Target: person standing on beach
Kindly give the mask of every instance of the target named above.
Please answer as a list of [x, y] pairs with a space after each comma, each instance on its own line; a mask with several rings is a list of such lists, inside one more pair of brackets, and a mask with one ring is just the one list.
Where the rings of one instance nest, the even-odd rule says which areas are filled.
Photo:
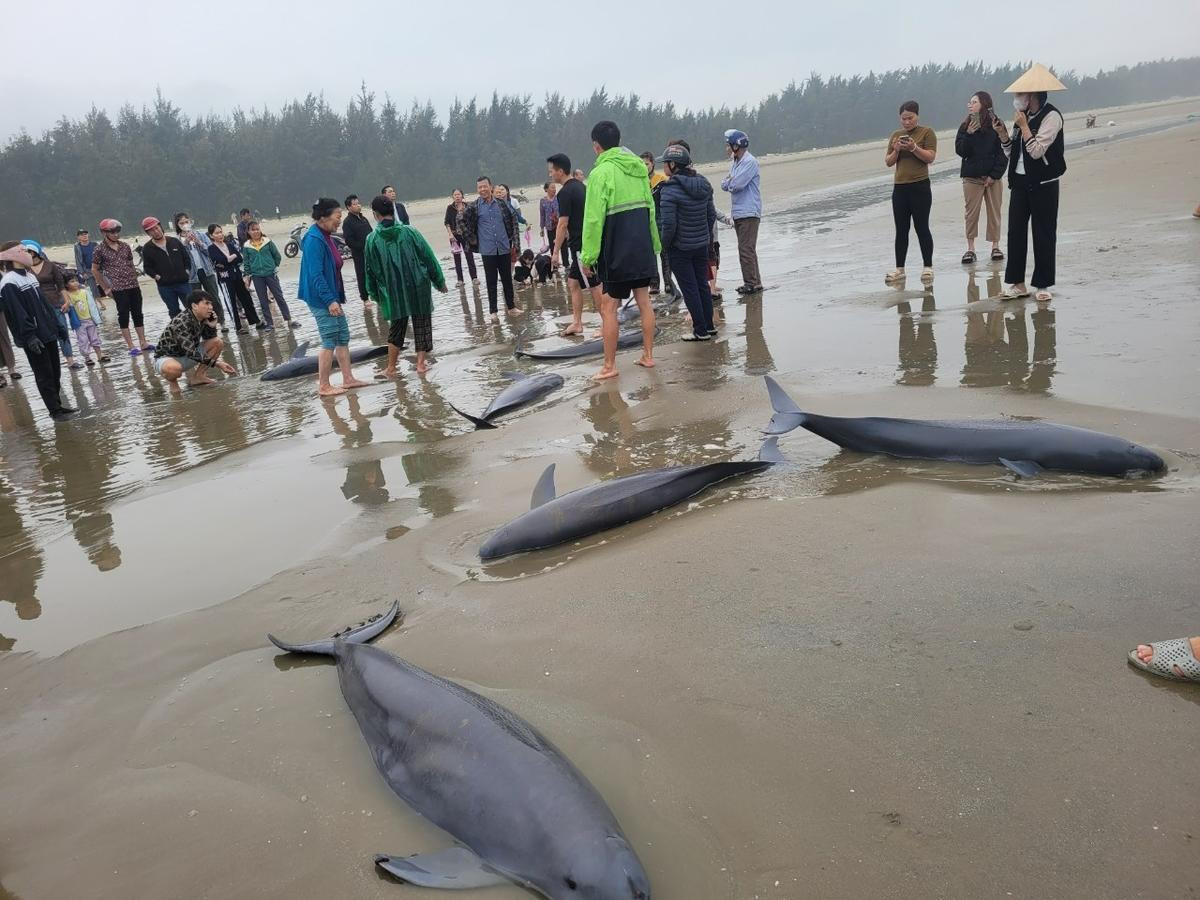
[[45, 250], [39, 242], [27, 238], [19, 243], [29, 251], [32, 261], [27, 270], [37, 279], [43, 295], [54, 310], [61, 323], [63, 335], [59, 340], [59, 346], [68, 369], [76, 370], [84, 368], [84, 364], [75, 360], [72, 346], [69, 335], [73, 332], [69, 316], [69, 302], [65, 297], [66, 283], [65, 274], [62, 267], [49, 260]]
[[252, 284], [258, 298], [263, 320], [268, 331], [274, 328], [268, 292], [273, 295], [277, 306], [285, 322], [293, 329], [300, 328], [299, 323], [292, 319], [277, 273], [282, 257], [276, 245], [262, 233], [261, 223], [252, 219], [247, 228], [248, 238], [242, 249], [245, 276]]
[[582, 245], [584, 214], [587, 190], [582, 181], [572, 176], [570, 159], [560, 152], [547, 158], [549, 177], [558, 187], [556, 198], [558, 214], [554, 239], [550, 254], [552, 260], [567, 259], [567, 284], [572, 306], [572, 322], [561, 332], [561, 336], [582, 335], [584, 330], [582, 319], [584, 288], [590, 292], [595, 307], [599, 306], [601, 294], [598, 284], [584, 274], [579, 258]]
[[[640, 156], [646, 166], [652, 195], [655, 205], [656, 220], [660, 214], [660, 189], [668, 177], [656, 170], [656, 159], [653, 153], [645, 150]], [[675, 287], [672, 279], [669, 253], [665, 244], [660, 257], [662, 273], [661, 283], [657, 277], [651, 287], [650, 292], [652, 296], [658, 294], [661, 286], [664, 293], [669, 297], [675, 297]]]
[[[118, 323], [131, 357], [155, 349], [145, 339], [142, 308], [143, 300], [139, 285], [131, 248], [120, 239], [122, 225], [117, 219], [105, 218], [99, 225], [104, 240], [94, 250], [92, 272], [103, 294], [113, 298], [118, 312]], [[138, 345], [134, 347], [129, 328], [131, 319], [138, 338]]]
[[381, 194], [372, 200], [372, 209], [377, 225], [367, 240], [365, 257], [367, 282], [373, 296], [377, 298], [380, 314], [391, 323], [388, 340], [388, 363], [380, 378], [394, 379], [400, 350], [403, 345], [409, 321], [412, 320], [418, 374], [424, 374], [428, 369], [426, 354], [432, 351], [432, 287], [446, 293], [445, 277], [434, 253], [418, 230], [408, 225], [396, 222], [394, 204]]
[[451, 201], [448, 205], [444, 218], [444, 225], [447, 230], [456, 271], [457, 281], [460, 286], [463, 282], [462, 258], [465, 253], [469, 275], [473, 284], [478, 285], [478, 280], [474, 255], [467, 238], [466, 217], [468, 206], [460, 189], [454, 189]]
[[[549, 248], [554, 248], [559, 214], [559, 209], [557, 200], [558, 184], [553, 181], [548, 181], [544, 185], [545, 196], [539, 201], [539, 226]], [[561, 258], [564, 266], [569, 266], [569, 260], [564, 252]]]
[[75, 314], [75, 334], [80, 353], [87, 366], [92, 367], [94, 363], [89, 357], [89, 352], [95, 356], [95, 362], [106, 363], [111, 360], [103, 351], [98, 329], [101, 323], [100, 311], [92, 294], [82, 286], [81, 277], [77, 274], [68, 274], [65, 280], [64, 298], [71, 306]]
[[397, 221], [407, 225], [410, 224], [409, 216], [404, 205], [397, 200], [397, 195], [394, 186], [389, 184], [384, 186], [380, 193], [384, 196], [393, 204], [396, 222]]
[[[1000, 121], [997, 130], [1009, 159], [1008, 171], [1010, 194], [1008, 237], [1008, 258], [1004, 281], [1012, 286], [1001, 295], [1005, 300], [1026, 297], [1030, 292], [1025, 282], [1029, 231], [1032, 230], [1034, 263], [1031, 281], [1036, 301], [1050, 302], [1055, 281], [1057, 222], [1059, 203], [1059, 181], [1066, 170], [1063, 114], [1047, 101], [1049, 91], [1065, 90], [1065, 86], [1046, 67], [1036, 64], [1005, 91], [1015, 94], [1013, 105], [1016, 111], [1011, 136]], [[1014, 140], [1018, 131], [1021, 140]]]
[[929, 165], [935, 161], [937, 153], [937, 138], [933, 130], [919, 124], [919, 103], [909, 99], [898, 108], [901, 128], [890, 135], [885, 156], [885, 165], [895, 168], [892, 205], [895, 228], [895, 268], [884, 277], [888, 284], [904, 280], [910, 223], [917, 235], [923, 260], [922, 282], [927, 285], [933, 282], [933, 238], [928, 224], [933, 200], [929, 176]]
[[214, 265], [208, 251], [211, 242], [204, 231], [195, 230], [191, 217], [185, 212], [177, 212], [173, 217], [173, 224], [176, 236], [186, 248], [192, 261], [192, 281], [189, 286], [192, 291], [203, 290], [212, 297], [219, 328], [222, 333], [228, 333], [225, 316]]
[[671, 270], [675, 272], [692, 320], [692, 334], [682, 336], [683, 341], [708, 341], [717, 334], [713, 316], [713, 306], [708, 277], [710, 237], [717, 220], [711, 183], [693, 169], [690, 154], [682, 145], [668, 146], [661, 158], [667, 176], [660, 188], [658, 225], [664, 254], [670, 254]]
[[248, 227], [249, 223], [253, 218], [253, 214], [249, 208], [242, 208], [238, 213], [236, 229], [236, 238], [239, 249], [245, 243], [248, 238]]
[[964, 264], [976, 263], [975, 242], [981, 208], [986, 205], [987, 215], [986, 239], [991, 243], [990, 259], [997, 262], [1005, 258], [999, 247], [1001, 218], [1003, 177], [1008, 161], [995, 128], [996, 118], [990, 93], [979, 91], [970, 98], [967, 117], [959, 127], [955, 143], [956, 154], [963, 159], [960, 170], [964, 195], [967, 250], [960, 261]]
[[75, 266], [83, 282], [97, 300], [100, 309], [105, 309], [100, 299], [98, 287], [91, 270], [93, 257], [96, 245], [90, 242], [90, 231], [85, 228], [77, 229], [77, 236], [74, 248]]
[[573, 174], [573, 178], [586, 186], [586, 179], [585, 174], [583, 170], [579, 168], [575, 169]]
[[648, 289], [657, 274], [657, 262], [661, 247], [647, 172], [641, 159], [620, 145], [620, 130], [614, 122], [605, 120], [596, 124], [591, 131], [592, 145], [597, 158], [586, 193], [580, 262], [589, 283], [597, 278], [603, 283], [600, 305], [605, 362], [593, 380], [602, 381], [618, 376], [615, 361], [619, 328], [617, 318], [617, 303], [633, 295], [640, 311], [643, 335], [643, 355], [636, 363], [646, 368], [654, 367], [653, 348], [656, 323]]
[[731, 213], [737, 238], [743, 284], [736, 289], [738, 293], [744, 295], [760, 292], [763, 288], [756, 250], [758, 233], [762, 212], [759, 165], [755, 157], [748, 152], [749, 140], [747, 135], [739, 130], [727, 130], [725, 134], [726, 152], [731, 161], [729, 173], [720, 186], [731, 195]]
[[498, 322], [497, 280], [501, 281], [508, 316], [521, 312], [515, 303], [512, 276], [512, 264], [519, 250], [519, 233], [515, 214], [507, 201], [498, 200], [493, 194], [493, 186], [489, 177], [481, 175], [477, 182], [478, 199], [468, 207], [465, 220], [470, 250], [478, 250], [483, 262], [491, 322]]
[[370, 302], [365, 276], [364, 254], [366, 241], [372, 230], [372, 226], [363, 213], [361, 201], [356, 194], [350, 194], [345, 201], [346, 214], [342, 224], [342, 235], [351, 252], [359, 295], [364, 305]]
[[56, 420], [72, 416], [77, 410], [63, 405], [61, 398], [61, 367], [57, 342], [66, 338], [66, 327], [41, 290], [38, 280], [29, 270], [33, 263], [33, 257], [27, 248], [16, 242], [0, 243], [0, 302], [16, 345], [24, 350], [40, 394], [51, 417]]
[[[0, 303], [0, 364], [8, 370], [9, 377], [15, 381], [20, 379], [24, 376], [17, 370], [17, 363], [10, 337], [10, 331], [7, 325], [7, 320], [3, 303]], [[0, 373], [0, 387], [7, 387], [7, 380]]]
[[239, 334], [248, 334], [248, 328], [242, 324], [239, 314], [239, 307], [244, 314], [247, 323], [255, 326], [257, 331], [263, 331], [265, 327], [257, 315], [248, 289], [245, 283], [242, 267], [243, 257], [232, 235], [226, 236], [221, 226], [215, 223], [208, 226], [207, 231], [210, 242], [208, 251], [220, 282], [224, 286], [234, 314], [235, 331]]
[[[349, 331], [342, 305], [346, 299], [341, 273], [343, 262], [332, 238], [342, 219], [342, 207], [333, 198], [320, 198], [312, 207], [312, 224], [301, 240], [302, 257], [297, 296], [308, 305], [317, 325], [321, 343], [318, 353], [318, 395], [333, 396], [345, 393], [346, 389], [360, 387], [366, 384], [354, 378], [348, 351]], [[334, 387], [329, 381], [335, 356], [342, 373], [342, 386]]]
[[166, 236], [160, 222], [156, 217], [148, 216], [142, 220], [142, 228], [150, 240], [143, 249], [142, 260], [144, 273], [155, 281], [160, 297], [167, 309], [171, 319], [178, 315], [191, 291], [189, 286], [195, 277], [191, 257], [181, 241], [174, 237]]

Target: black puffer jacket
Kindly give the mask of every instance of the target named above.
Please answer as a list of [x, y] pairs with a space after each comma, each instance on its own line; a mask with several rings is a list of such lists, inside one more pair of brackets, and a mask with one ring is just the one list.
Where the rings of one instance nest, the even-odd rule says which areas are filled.
[[660, 186], [658, 223], [663, 250], [692, 251], [708, 248], [717, 214], [713, 199], [713, 189], [708, 180], [697, 174], [676, 173]]
[[960, 170], [960, 178], [981, 178], [990, 177], [994, 180], [1001, 180], [1008, 165], [1008, 160], [1001, 146], [1000, 138], [992, 127], [983, 124], [974, 134], [968, 133], [965, 123], [959, 126], [955, 142], [955, 151], [963, 160]]

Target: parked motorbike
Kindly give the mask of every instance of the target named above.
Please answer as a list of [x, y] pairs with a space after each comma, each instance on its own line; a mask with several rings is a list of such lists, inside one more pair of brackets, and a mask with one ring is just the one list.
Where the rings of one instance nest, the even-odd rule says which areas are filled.
[[[296, 225], [290, 232], [290, 239], [285, 246], [283, 251], [286, 258], [294, 258], [300, 254], [300, 242], [310, 223], [303, 222]], [[332, 238], [342, 260], [351, 260], [352, 252], [339, 233], [333, 233]]]

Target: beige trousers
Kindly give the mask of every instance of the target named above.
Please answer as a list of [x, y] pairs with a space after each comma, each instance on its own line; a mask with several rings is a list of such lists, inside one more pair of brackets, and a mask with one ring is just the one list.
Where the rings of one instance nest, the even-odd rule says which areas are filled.
[[985, 187], [985, 178], [962, 178], [965, 206], [966, 238], [973, 241], [978, 235], [978, 228], [981, 206], [986, 205], [987, 217], [986, 240], [994, 243], [999, 241], [1001, 236], [1001, 216], [1003, 192], [1003, 180], [995, 180], [990, 187]]

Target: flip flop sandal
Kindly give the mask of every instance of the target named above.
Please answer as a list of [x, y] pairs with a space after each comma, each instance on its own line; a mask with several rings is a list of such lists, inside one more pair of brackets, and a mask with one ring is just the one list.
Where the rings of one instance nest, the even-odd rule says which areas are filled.
[[686, 342], [698, 342], [710, 340], [710, 336], [707, 333], [703, 335], [698, 335], [694, 334], [686, 334], [681, 336], [680, 340]]
[[[1131, 665], [1146, 672], [1171, 680], [1200, 683], [1200, 661], [1192, 654], [1189, 639], [1172, 639], [1148, 644], [1153, 652], [1150, 662], [1144, 662], [1139, 658], [1135, 649], [1129, 652], [1128, 660]], [[1175, 674], [1175, 666], [1183, 675]]]
[[130, 357], [135, 357], [141, 355], [141, 351], [137, 348], [130, 348], [128, 352]]
[[1036, 291], [1035, 298], [1038, 302], [1049, 302], [1053, 300], [1052, 292], [1045, 290]]
[[886, 284], [894, 283], [898, 281], [903, 281], [906, 277], [906, 273], [899, 270], [893, 270], [885, 275], [885, 279], [884, 280]]
[[23, 378], [23, 374], [14, 370], [10, 375], [11, 379], [15, 381]]
[[998, 295], [998, 299], [1005, 300], [1013, 300], [1026, 298], [1030, 296], [1029, 291], [1019, 292], [1009, 288]]
[[990, 258], [993, 261], [1001, 261], [1005, 259], [1004, 253], [998, 248], [995, 248], [991, 251]]
[[977, 258], [975, 252], [971, 251], [966, 251], [961, 258], [961, 264], [971, 264], [976, 262]]

